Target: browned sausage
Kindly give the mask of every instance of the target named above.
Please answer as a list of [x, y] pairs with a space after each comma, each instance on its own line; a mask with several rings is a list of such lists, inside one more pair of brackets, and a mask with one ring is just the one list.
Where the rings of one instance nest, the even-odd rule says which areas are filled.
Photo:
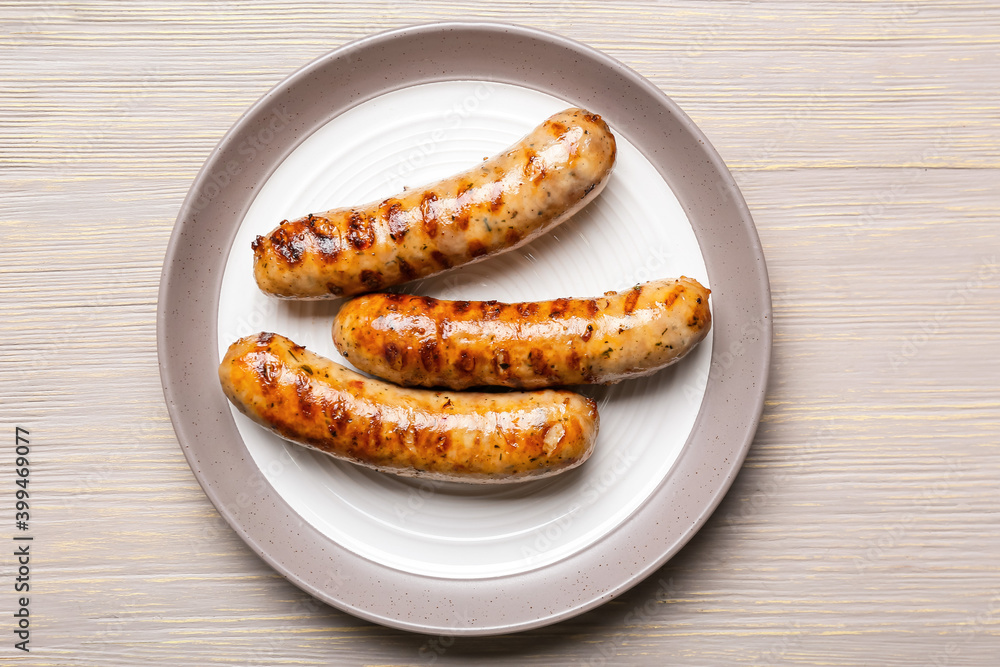
[[616, 141], [602, 117], [574, 107], [554, 115], [506, 151], [454, 177], [364, 206], [338, 209], [283, 223], [266, 236], [258, 236], [253, 243], [255, 280], [265, 293], [284, 298], [319, 299], [372, 291], [431, 275], [521, 246], [564, 221], [598, 195], [610, 175], [616, 156]]
[[278, 334], [262, 333], [241, 339], [230, 346], [218, 371], [225, 394], [240, 411], [281, 437], [339, 458], [386, 472], [430, 479], [482, 483], [505, 483], [547, 477], [580, 465], [591, 455], [600, 423], [594, 401], [568, 391], [507, 392], [503, 393], [447, 392], [403, 388], [368, 378], [309, 351]]
[[511, 304], [492, 301], [445, 301], [419, 296], [385, 293], [369, 294], [347, 301], [338, 313], [333, 326], [333, 340], [344, 357], [361, 370], [401, 385], [458, 388], [488, 385], [527, 388], [589, 383], [614, 383], [624, 379], [650, 374], [680, 359], [708, 334], [711, 324], [709, 290], [691, 278], [655, 281], [618, 293], [611, 292], [601, 297]]

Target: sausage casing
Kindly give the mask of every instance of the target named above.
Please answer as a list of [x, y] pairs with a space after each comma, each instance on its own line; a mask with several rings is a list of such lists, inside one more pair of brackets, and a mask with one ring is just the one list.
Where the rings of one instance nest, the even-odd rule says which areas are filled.
[[398, 475], [462, 482], [499, 483], [541, 478], [571, 469], [584, 462], [592, 453], [600, 422], [594, 401], [568, 391], [510, 392], [506, 393], [450, 392], [403, 388], [365, 377], [276, 334], [262, 333], [232, 343], [218, 370], [226, 397], [243, 413], [281, 437], [344, 460]]
[[287, 298], [320, 299], [368, 292], [424, 277], [518, 247], [564, 221], [598, 195], [608, 180], [616, 158], [616, 141], [602, 117], [574, 107], [554, 115], [506, 151], [456, 176], [367, 205], [338, 209], [282, 223], [266, 236], [258, 236], [253, 243], [255, 278], [260, 288], [270, 295]]
[[708, 334], [711, 324], [710, 291], [695, 280], [683, 277], [677, 280], [656, 280], [620, 293], [609, 292], [603, 297], [508, 304], [494, 301], [451, 301], [392, 293], [367, 294], [344, 303], [333, 323], [333, 340], [339, 351], [357, 368], [400, 385], [458, 389], [488, 385], [528, 389], [571, 384], [610, 384], [629, 378], [650, 374], [680, 359]]

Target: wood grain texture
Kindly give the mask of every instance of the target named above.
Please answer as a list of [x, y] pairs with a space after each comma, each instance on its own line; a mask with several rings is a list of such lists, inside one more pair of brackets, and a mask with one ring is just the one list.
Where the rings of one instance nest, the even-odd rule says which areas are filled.
[[[278, 665], [575, 665], [584, 664], [993, 665], [1000, 654], [1000, 179], [1000, 7], [994, 2], [613, 1], [495, 2], [7, 3], [0, 10], [0, 333], [0, 426], [9, 434], [16, 423], [31, 430], [34, 545], [31, 655], [13, 650], [10, 619], [0, 624], [0, 660], [32, 665], [241, 664]], [[678, 102], [707, 134], [733, 171], [754, 215], [768, 261], [775, 304], [774, 361], [764, 417], [745, 467], [709, 524], [662, 570], [616, 600], [568, 622], [513, 637], [450, 640], [388, 630], [326, 607], [293, 587], [250, 552], [214, 511], [181, 455], [164, 407], [156, 364], [155, 306], [161, 263], [176, 213], [195, 174], [218, 139], [252, 102], [299, 66], [353, 39], [381, 30], [435, 20], [477, 18], [509, 21], [555, 31], [601, 49], [642, 73]], [[0, 617], [12, 608], [11, 559], [0, 560]], [[12, 489], [11, 465], [2, 463], [0, 488]]]

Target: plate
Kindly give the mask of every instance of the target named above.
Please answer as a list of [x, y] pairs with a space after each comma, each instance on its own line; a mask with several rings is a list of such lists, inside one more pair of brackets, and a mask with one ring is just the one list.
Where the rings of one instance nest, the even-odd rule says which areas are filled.
[[[524, 630], [571, 617], [618, 595], [658, 568], [701, 527], [730, 485], [750, 446], [762, 406], [770, 353], [770, 301], [764, 260], [749, 212], [729, 172], [696, 126], [659, 90], [623, 65], [585, 46], [533, 29], [493, 23], [446, 23], [397, 30], [361, 40], [316, 60], [271, 90], [234, 125], [206, 161], [181, 209], [164, 263], [158, 314], [159, 357], [166, 401], [180, 443], [196, 477], [220, 512], [251, 548], [292, 582], [333, 606], [384, 625], [428, 633], [482, 635]], [[596, 453], [584, 466], [550, 480], [490, 487], [417, 481], [372, 472], [292, 445], [262, 430], [230, 407], [213, 372], [227, 346], [237, 337], [262, 330], [275, 331], [343, 364], [330, 339], [330, 323], [340, 302], [280, 302], [261, 295], [253, 282], [248, 241], [285, 218], [380, 198], [452, 174], [506, 147], [555, 111], [576, 104], [603, 115], [619, 140], [619, 161], [606, 189], [586, 210], [536, 242], [503, 255], [406, 286], [404, 290], [447, 298], [521, 300], [593, 295], [660, 277], [690, 275], [712, 288], [712, 335], [683, 361], [649, 378], [582, 390], [598, 401], [602, 422]]]
[[[276, 493], [313, 527], [357, 555], [407, 573], [465, 579], [517, 574], [556, 562], [596, 542], [631, 513], [651, 494], [682, 450], [701, 404], [710, 363], [711, 335], [682, 362], [655, 376], [609, 387], [583, 389], [599, 403], [601, 436], [589, 464], [555, 479], [489, 488], [406, 480], [366, 470], [299, 447], [274, 436], [231, 407], [238, 430], [257, 467], [265, 472]], [[238, 230], [227, 260], [220, 295], [217, 333], [220, 360], [233, 340], [262, 330], [278, 332], [339, 363], [350, 366], [332, 343], [330, 324], [341, 302], [276, 301], [255, 288], [250, 244], [259, 234], [268, 234], [278, 220], [389, 197], [410, 186], [434, 182], [507, 148], [545, 118], [570, 106], [570, 102], [536, 90], [505, 83], [461, 80], [418, 84], [380, 95], [337, 116], [296, 146], [259, 189]], [[610, 289], [623, 290], [652, 277], [686, 275], [710, 284], [696, 237], [678, 200], [649, 160], [617, 131], [617, 164], [602, 195], [588, 208], [532, 245], [404, 287], [408, 291], [440, 298], [523, 301], [599, 295]]]

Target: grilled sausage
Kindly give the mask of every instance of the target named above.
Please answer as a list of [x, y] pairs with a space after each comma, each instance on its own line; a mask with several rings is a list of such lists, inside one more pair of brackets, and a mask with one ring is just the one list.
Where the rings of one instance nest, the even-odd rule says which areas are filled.
[[281, 437], [345, 460], [386, 472], [429, 479], [482, 483], [514, 482], [550, 476], [578, 466], [591, 455], [600, 423], [594, 401], [568, 391], [489, 393], [443, 392], [402, 388], [362, 376], [276, 334], [262, 333], [241, 339], [230, 346], [218, 371], [225, 394], [240, 411]]
[[574, 107], [554, 115], [506, 151], [454, 177], [364, 206], [337, 209], [282, 224], [265, 237], [259, 235], [253, 243], [256, 283], [265, 293], [284, 298], [319, 299], [368, 292], [424, 277], [518, 247], [564, 221], [598, 195], [608, 180], [616, 157], [616, 141], [602, 117]]
[[638, 285], [622, 293], [609, 292], [604, 297], [507, 304], [494, 301], [445, 301], [419, 296], [388, 293], [369, 294], [345, 302], [333, 324], [333, 339], [340, 353], [361, 370], [401, 385], [462, 389], [475, 386], [494, 385], [518, 388], [535, 388], [572, 384], [611, 383], [652, 373], [680, 359], [708, 334], [711, 324], [708, 289], [692, 279], [684, 277]]

